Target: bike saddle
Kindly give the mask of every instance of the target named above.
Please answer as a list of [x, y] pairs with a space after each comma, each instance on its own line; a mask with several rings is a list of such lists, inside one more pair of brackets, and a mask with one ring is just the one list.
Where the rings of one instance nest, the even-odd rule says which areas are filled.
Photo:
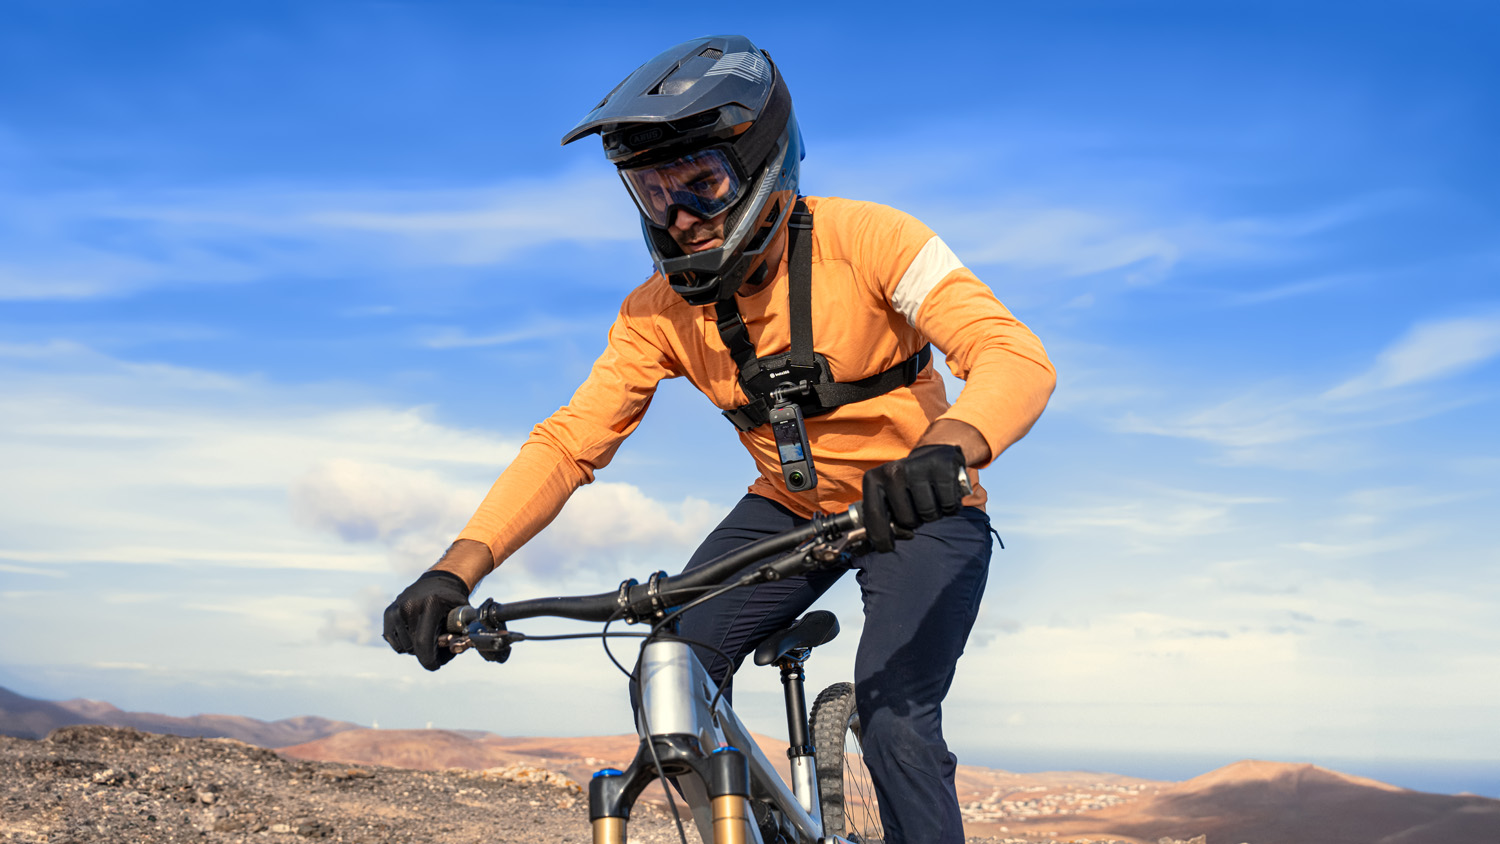
[[806, 614], [785, 628], [765, 638], [756, 649], [754, 663], [762, 666], [776, 663], [793, 651], [815, 647], [833, 640], [839, 632], [837, 617], [831, 612], [819, 610]]

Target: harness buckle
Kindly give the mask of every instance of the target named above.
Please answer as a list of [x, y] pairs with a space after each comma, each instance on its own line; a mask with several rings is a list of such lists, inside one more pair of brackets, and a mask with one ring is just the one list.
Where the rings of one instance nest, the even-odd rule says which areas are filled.
[[916, 381], [921, 371], [931, 360], [930, 346], [925, 344], [923, 348], [903, 362], [903, 379], [908, 386]]
[[[721, 411], [722, 415], [732, 423], [739, 432], [746, 433], [757, 427], [760, 423], [756, 422], [744, 408], [734, 408]], [[750, 407], [754, 405], [746, 405]]]

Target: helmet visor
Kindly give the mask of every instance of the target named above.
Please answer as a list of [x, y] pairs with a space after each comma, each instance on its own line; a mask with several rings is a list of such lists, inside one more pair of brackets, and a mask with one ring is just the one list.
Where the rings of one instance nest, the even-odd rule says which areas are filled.
[[663, 228], [669, 227], [675, 212], [679, 208], [704, 219], [712, 218], [735, 204], [744, 192], [744, 184], [724, 150], [715, 148], [696, 152], [658, 165], [620, 170], [620, 174], [642, 214], [652, 223]]

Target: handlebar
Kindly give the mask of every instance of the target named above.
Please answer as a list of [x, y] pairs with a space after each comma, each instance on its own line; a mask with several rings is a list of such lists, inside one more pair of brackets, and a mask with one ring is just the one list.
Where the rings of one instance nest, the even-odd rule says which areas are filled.
[[[464, 632], [476, 620], [495, 629], [509, 621], [546, 616], [585, 621], [603, 622], [622, 617], [633, 620], [662, 612], [672, 600], [692, 595], [719, 584], [756, 561], [816, 539], [839, 544], [835, 556], [850, 544], [863, 538], [859, 504], [842, 513], [833, 515], [816, 514], [809, 524], [755, 541], [688, 572], [672, 577], [658, 571], [644, 585], [633, 579], [623, 582], [617, 590], [593, 595], [538, 598], [501, 604], [489, 599], [479, 607], [458, 607], [448, 615], [448, 630], [454, 633]], [[773, 562], [751, 574], [752, 578], [777, 579], [806, 566], [804, 561], [816, 548], [810, 546]], [[816, 560], [814, 564], [834, 562], [831, 558]]]
[[[508, 656], [510, 643], [524, 639], [524, 635], [506, 630], [506, 622], [544, 616], [602, 623], [621, 618], [631, 623], [650, 618], [661, 618], [681, 600], [697, 596], [742, 572], [735, 585], [777, 580], [797, 573], [844, 564], [861, 549], [865, 534], [861, 504], [857, 501], [841, 514], [815, 514], [808, 524], [752, 542], [690, 571], [672, 577], [657, 571], [643, 584], [634, 579], [625, 580], [616, 590], [592, 595], [550, 597], [503, 603], [488, 599], [478, 607], [464, 606], [451, 610], [445, 623], [450, 635], [439, 638], [439, 645], [457, 652], [473, 646], [489, 659], [502, 661]], [[960, 485], [966, 495], [971, 492], [966, 470], [960, 468]], [[784, 555], [746, 572], [752, 564], [776, 554]]]

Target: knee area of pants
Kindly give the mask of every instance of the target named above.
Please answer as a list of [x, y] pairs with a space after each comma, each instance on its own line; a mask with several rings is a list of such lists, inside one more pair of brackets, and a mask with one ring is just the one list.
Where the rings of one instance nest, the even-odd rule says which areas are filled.
[[944, 743], [940, 734], [928, 729], [921, 729], [922, 725], [886, 712], [867, 717], [861, 713], [865, 752], [872, 755], [913, 759], [931, 755], [935, 749], [944, 748]]

